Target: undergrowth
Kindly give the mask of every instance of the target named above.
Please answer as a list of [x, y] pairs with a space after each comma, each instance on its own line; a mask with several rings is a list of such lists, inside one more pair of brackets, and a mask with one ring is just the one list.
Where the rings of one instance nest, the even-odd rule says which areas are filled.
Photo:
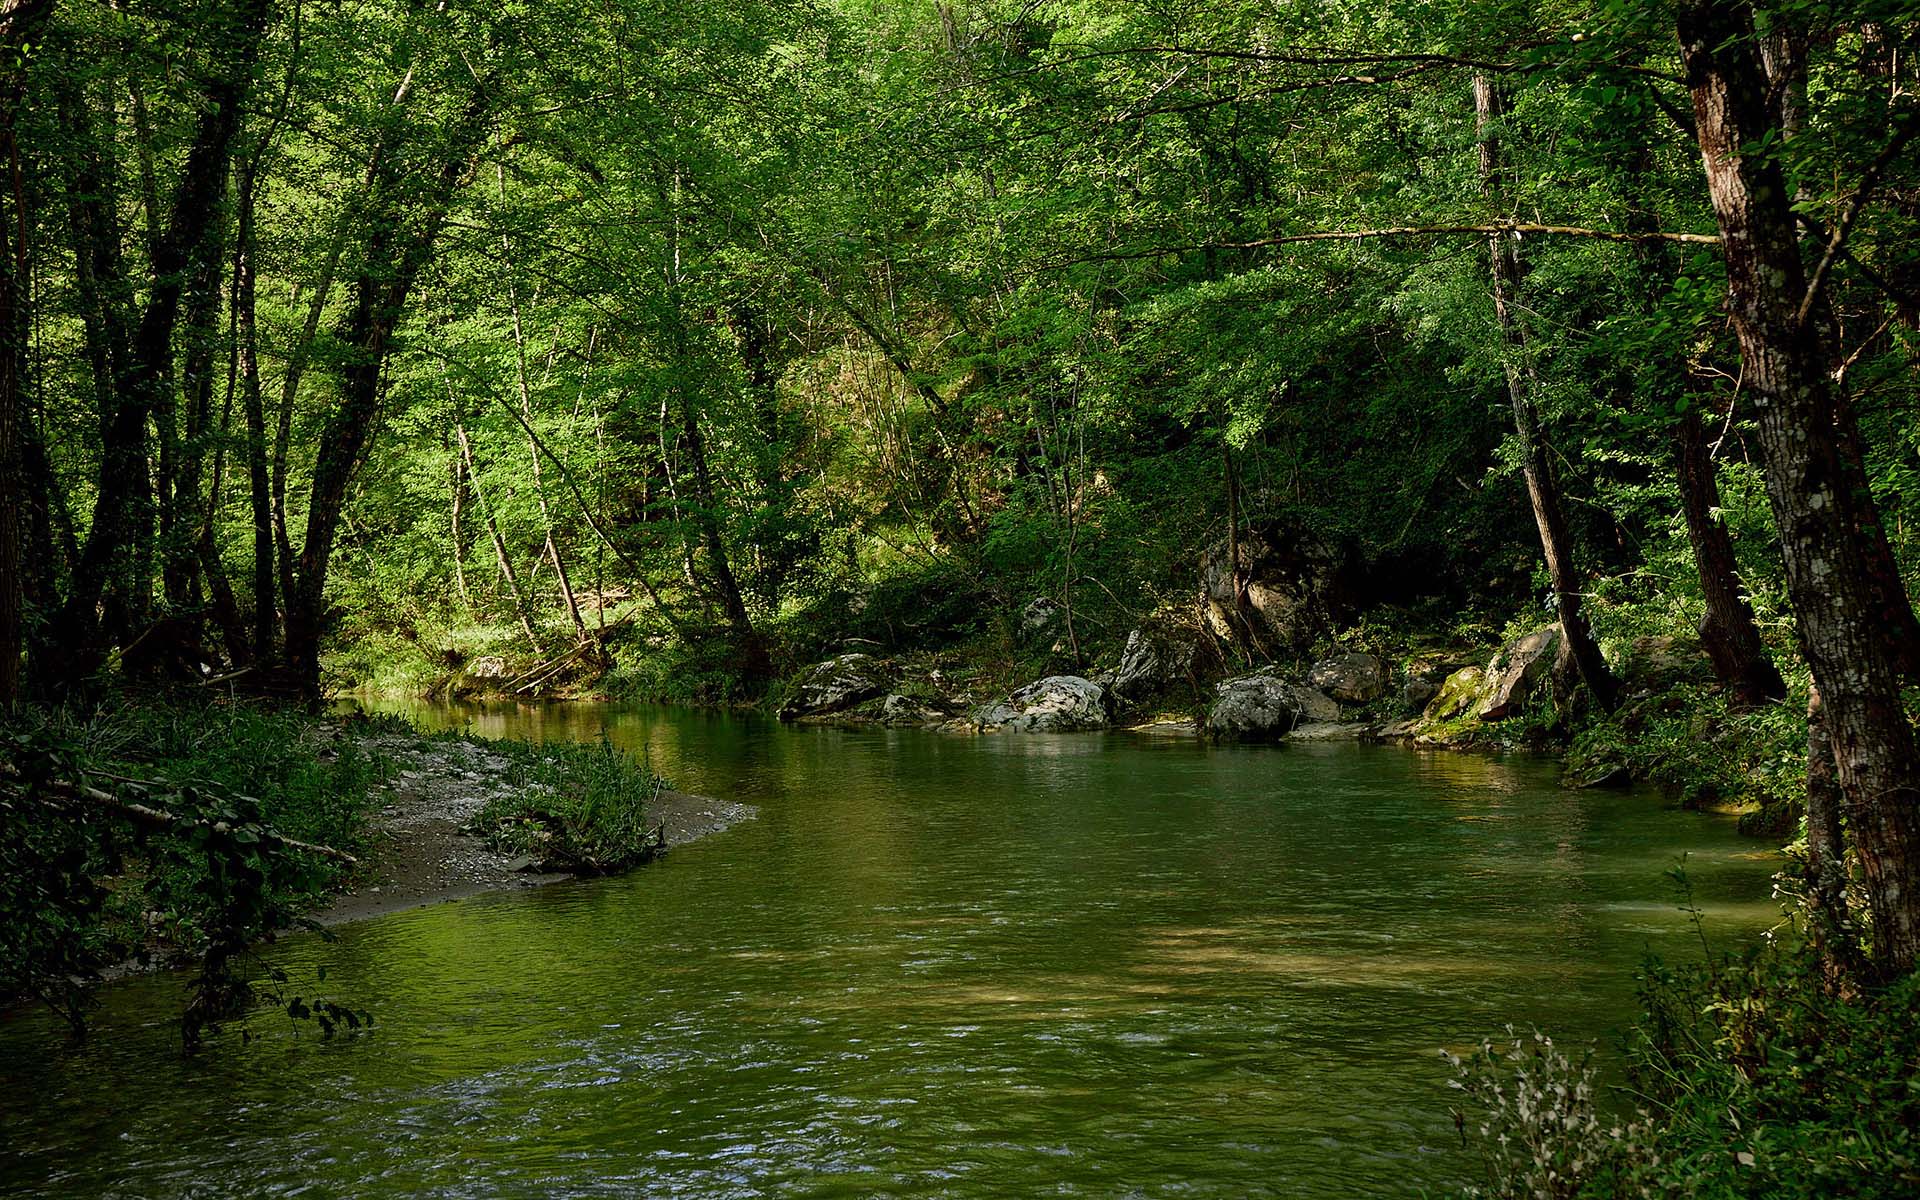
[[541, 744], [506, 741], [489, 744], [511, 761], [506, 778], [510, 791], [489, 801], [474, 820], [473, 829], [503, 852], [530, 858], [544, 870], [588, 874], [615, 873], [649, 859], [664, 848], [658, 830], [647, 823], [646, 807], [664, 784], [644, 763], [628, 756], [603, 739], [595, 743], [556, 742]]
[[[274, 996], [283, 979], [250, 953], [257, 942], [294, 923], [343, 879], [366, 840], [366, 818], [388, 766], [305, 715], [239, 703], [211, 703], [199, 698], [144, 697], [91, 711], [24, 710], [0, 723], [5, 763], [0, 789], [0, 997], [34, 997], [56, 1009], [78, 1033], [101, 968], [116, 961], [179, 957], [199, 965], [185, 1017], [187, 1041], [244, 1008], [261, 989]], [[288, 1011], [332, 1024], [348, 1010], [297, 997]]]

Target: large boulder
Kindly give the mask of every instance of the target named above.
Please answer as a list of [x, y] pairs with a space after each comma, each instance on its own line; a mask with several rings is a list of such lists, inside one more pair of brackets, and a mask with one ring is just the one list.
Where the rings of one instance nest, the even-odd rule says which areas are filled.
[[1622, 682], [1635, 692], [1658, 693], [1684, 682], [1710, 682], [1713, 676], [1711, 663], [1698, 639], [1660, 635], [1636, 638], [1620, 654], [1617, 670]]
[[794, 676], [788, 685], [786, 698], [779, 711], [781, 719], [838, 713], [885, 693], [891, 681], [883, 665], [869, 654], [848, 653], [809, 666]]
[[1184, 677], [1190, 669], [1195, 656], [1195, 648], [1191, 640], [1182, 641], [1162, 631], [1137, 627], [1129, 634], [1118, 665], [1111, 674], [1111, 686], [1116, 693], [1125, 697], [1139, 697], [1155, 691]]
[[1470, 713], [1478, 704], [1485, 689], [1487, 673], [1478, 666], [1467, 666], [1453, 672], [1447, 676], [1426, 705], [1422, 715], [1426, 722], [1445, 722], [1455, 720]]
[[1310, 672], [1307, 680], [1316, 689], [1340, 701], [1351, 703], [1368, 703], [1385, 694], [1391, 677], [1387, 664], [1377, 656], [1361, 652], [1347, 652], [1316, 662]]
[[1421, 653], [1407, 660], [1402, 681], [1401, 700], [1406, 710], [1413, 713], [1422, 712], [1439, 693], [1446, 680], [1458, 670], [1471, 664], [1469, 659], [1453, 653]]
[[1221, 740], [1279, 740], [1302, 724], [1337, 722], [1340, 712], [1338, 704], [1312, 688], [1283, 679], [1270, 669], [1222, 681], [1205, 719], [1205, 732]]
[[1235, 539], [1220, 539], [1201, 556], [1201, 605], [1204, 618], [1217, 635], [1269, 654], [1302, 653], [1329, 633], [1348, 607], [1342, 557], [1334, 547], [1298, 524], [1272, 521], [1242, 531]]
[[1081, 676], [1047, 676], [1014, 692], [1006, 698], [988, 706], [977, 715], [975, 724], [984, 729], [997, 729], [1014, 732], [1068, 732], [1106, 728], [1109, 723], [1110, 700], [1107, 689]]
[[935, 705], [920, 697], [897, 693], [889, 693], [883, 698], [878, 706], [875, 716], [880, 723], [891, 727], [906, 726], [922, 726], [936, 724], [944, 720], [947, 714]]
[[1487, 689], [1476, 714], [1480, 720], [1489, 722], [1505, 719], [1516, 714], [1539, 686], [1552, 672], [1560, 639], [1560, 629], [1550, 624], [1504, 645], [1487, 667]]

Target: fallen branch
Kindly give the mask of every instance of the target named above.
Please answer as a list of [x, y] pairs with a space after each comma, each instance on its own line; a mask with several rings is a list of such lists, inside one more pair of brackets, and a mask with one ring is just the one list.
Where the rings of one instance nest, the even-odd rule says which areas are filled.
[[[233, 833], [233, 823], [178, 815], [167, 810], [126, 800], [109, 792], [86, 785], [62, 780], [45, 780], [33, 785], [41, 790], [72, 800], [84, 801], [109, 809], [138, 824], [157, 829], [205, 828], [221, 834]], [[333, 859], [347, 865], [359, 865], [356, 857], [338, 849], [293, 838], [264, 827], [259, 833], [260, 841]], [[163, 789], [168, 786], [162, 781], [137, 779], [102, 771], [90, 772], [109, 779], [151, 789]], [[16, 768], [8, 765], [0, 770], [7, 779], [26, 787], [27, 783]]]

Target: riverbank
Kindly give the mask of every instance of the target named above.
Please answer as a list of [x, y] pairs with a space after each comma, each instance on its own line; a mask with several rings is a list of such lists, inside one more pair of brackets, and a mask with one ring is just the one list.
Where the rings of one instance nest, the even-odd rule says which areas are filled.
[[435, 679], [435, 693], [524, 703], [579, 699], [628, 699], [760, 711], [794, 722], [936, 729], [955, 734], [1130, 729], [1152, 734], [1277, 743], [1340, 740], [1402, 741], [1429, 749], [1528, 751], [1558, 756], [1571, 787], [1651, 782], [1687, 807], [1739, 813], [1745, 833], [1778, 841], [1791, 840], [1804, 800], [1806, 674], [1789, 657], [1780, 660], [1789, 692], [1780, 703], [1741, 708], [1722, 691], [1700, 642], [1673, 613], [1623, 608], [1612, 613], [1618, 631], [1601, 643], [1620, 683], [1618, 707], [1602, 712], [1571, 682], [1553, 625], [1444, 619], [1431, 612], [1381, 610], [1291, 652], [1251, 653], [1192, 613], [1174, 612], [1068, 646], [1058, 608], [1035, 599], [1011, 629], [915, 650], [852, 638], [807, 662], [808, 641], [778, 640], [775, 678], [754, 683], [717, 660], [692, 670], [683, 647], [630, 641], [596, 658], [604, 674], [572, 677], [552, 694], [500, 693], [494, 682], [520, 674], [515, 660], [479, 660], [451, 682]]
[[0, 796], [9, 817], [0, 840], [0, 1005], [39, 1000], [82, 1030], [99, 982], [158, 967], [185, 966], [197, 970], [187, 1017], [188, 1038], [248, 1007], [260, 982], [256, 948], [287, 928], [329, 926], [486, 892], [620, 872], [754, 815], [751, 807], [672, 791], [645, 764], [607, 746], [547, 745], [421, 733], [393, 718], [321, 717], [290, 708], [169, 692], [136, 695], [86, 713], [22, 709], [3, 728], [10, 750], [0, 769]]
[[[516, 800], [518, 789], [547, 787], [538, 783], [514, 783], [514, 761], [495, 742], [463, 736], [428, 738], [410, 734], [378, 733], [361, 739], [364, 748], [394, 765], [386, 797], [370, 819], [371, 851], [349, 886], [313, 915], [320, 925], [333, 926], [489, 892], [542, 886], [577, 878], [574, 872], [541, 870], [531, 857], [491, 843], [474, 830], [490, 805]], [[665, 849], [694, 841], [757, 815], [756, 808], [659, 787], [644, 806], [643, 824], [662, 830]]]

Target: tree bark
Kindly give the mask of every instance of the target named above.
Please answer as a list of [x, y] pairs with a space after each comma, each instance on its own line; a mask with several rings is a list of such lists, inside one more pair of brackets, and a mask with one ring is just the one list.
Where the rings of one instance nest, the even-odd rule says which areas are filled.
[[1687, 533], [1692, 548], [1706, 610], [1697, 629], [1717, 678], [1737, 708], [1756, 708], [1786, 697], [1785, 682], [1762, 643], [1752, 607], [1740, 589], [1737, 565], [1730, 536], [1717, 514], [1720, 502], [1715, 466], [1699, 411], [1691, 407], [1673, 429], [1672, 444]]
[[1740, 0], [1689, 0], [1678, 9], [1677, 30], [1708, 188], [1723, 239], [1731, 313], [1766, 461], [1766, 476], [1801, 646], [1820, 696], [1843, 817], [1863, 876], [1873, 922], [1873, 966], [1883, 978], [1906, 972], [1920, 956], [1920, 758], [1901, 698], [1899, 661], [1873, 580], [1873, 551], [1865, 531], [1880, 524], [1870, 498], [1854, 488], [1833, 423], [1832, 355], [1820, 324], [1800, 318], [1809, 287], [1786, 181], [1774, 157], [1745, 153], [1777, 131], [1756, 49], [1751, 7]]
[[[1489, 239], [1494, 305], [1505, 349], [1502, 357], [1516, 431], [1521, 442], [1523, 473], [1554, 595], [1561, 632], [1573, 664], [1598, 706], [1609, 712], [1618, 704], [1618, 684], [1603, 658], [1584, 615], [1582, 596], [1556, 475], [1533, 400], [1536, 383], [1527, 357], [1527, 334], [1513, 308], [1521, 267], [1512, 237], [1496, 232]], [[1504, 101], [1491, 77], [1476, 73], [1473, 83], [1481, 181], [1486, 197], [1497, 213], [1504, 207], [1498, 123], [1504, 116]]]
[[[323, 427], [310, 487], [305, 538], [294, 564], [293, 590], [286, 596], [285, 659], [290, 684], [305, 697], [317, 699], [320, 693], [319, 651], [325, 623], [325, 590], [332, 553], [349, 486], [378, 427], [387, 358], [412, 288], [438, 240], [454, 193], [469, 171], [490, 122], [492, 80], [479, 81], [442, 150], [444, 157], [424, 196], [407, 196], [389, 155], [377, 162], [365, 254], [353, 290], [353, 301], [337, 335], [346, 357], [338, 372], [341, 398]], [[414, 210], [423, 214], [410, 226], [406, 214]]]
[[51, 9], [51, 0], [0, 0], [0, 55], [6, 56], [6, 76], [0, 80], [0, 162], [5, 168], [5, 199], [0, 201], [0, 711], [12, 706], [21, 693], [24, 622], [21, 516], [26, 509], [24, 376], [28, 346], [26, 308], [28, 219], [23, 178], [16, 139], [16, 121], [25, 100], [24, 64], [15, 65]]
[[[47, 665], [62, 687], [92, 675], [105, 659], [96, 612], [112, 567], [133, 540], [138, 555], [146, 514], [141, 510], [146, 488], [145, 427], [167, 384], [174, 351], [174, 337], [188, 269], [218, 220], [234, 138], [270, 12], [270, 0], [240, 0], [224, 14], [229, 24], [219, 42], [207, 91], [209, 106], [200, 118], [167, 219], [153, 243], [152, 287], [133, 342], [128, 370], [117, 383], [115, 405], [105, 433], [92, 522], [65, 605], [56, 623], [63, 662]], [[127, 580], [136, 612], [144, 579]]]

